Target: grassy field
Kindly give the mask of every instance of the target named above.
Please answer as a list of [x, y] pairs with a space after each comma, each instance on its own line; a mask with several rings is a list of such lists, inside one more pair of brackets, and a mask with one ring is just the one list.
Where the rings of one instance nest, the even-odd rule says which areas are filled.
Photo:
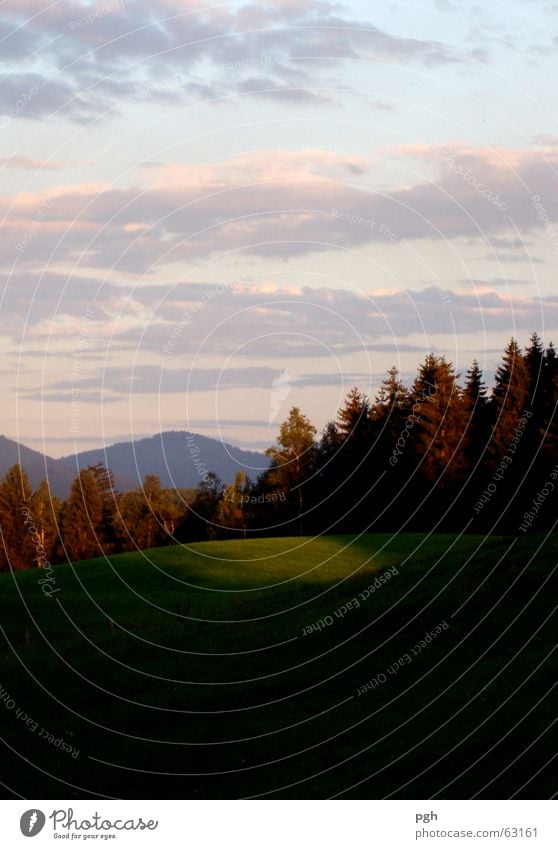
[[[250, 540], [170, 547], [54, 568], [56, 593], [48, 599], [41, 590], [39, 571], [0, 575], [2, 776], [5, 797], [46, 798], [108, 797], [127, 798], [330, 798], [471, 798], [547, 798], [556, 792], [556, 707], [555, 616], [558, 538], [457, 537], [402, 534], [312, 539]], [[365, 591], [390, 570], [390, 579]]]

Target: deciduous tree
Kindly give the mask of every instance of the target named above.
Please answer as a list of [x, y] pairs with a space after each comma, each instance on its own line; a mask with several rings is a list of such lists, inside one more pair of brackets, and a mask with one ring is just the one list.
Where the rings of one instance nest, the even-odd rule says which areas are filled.
[[299, 533], [303, 535], [304, 523], [304, 489], [307, 485], [315, 469], [315, 436], [317, 432], [314, 426], [298, 407], [293, 407], [285, 421], [281, 426], [276, 445], [266, 451], [267, 456], [271, 458], [272, 464], [267, 476], [267, 482], [273, 488], [284, 491], [289, 502], [296, 501], [298, 509], [298, 523]]

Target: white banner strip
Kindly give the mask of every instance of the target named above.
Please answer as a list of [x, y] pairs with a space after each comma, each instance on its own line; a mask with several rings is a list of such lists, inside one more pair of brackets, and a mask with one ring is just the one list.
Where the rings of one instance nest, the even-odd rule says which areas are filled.
[[228, 849], [299, 849], [317, 846], [321, 849], [338, 849], [350, 846], [384, 849], [434, 846], [483, 847], [492, 846], [537, 849], [556, 849], [558, 842], [557, 810], [553, 802], [542, 801], [193, 801], [0, 801], [1, 845], [9, 848], [29, 845], [29, 839], [37, 839], [36, 846], [54, 843], [58, 845], [76, 844], [150, 847], [210, 849], [224, 847]]

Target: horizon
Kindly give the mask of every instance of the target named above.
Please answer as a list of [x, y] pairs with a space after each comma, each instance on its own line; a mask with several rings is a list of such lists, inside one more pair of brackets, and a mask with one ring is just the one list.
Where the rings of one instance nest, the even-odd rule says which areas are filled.
[[235, 444], [229, 440], [220, 441], [206, 434], [184, 430], [175, 430], [143, 435], [136, 435], [132, 438], [130, 437], [116, 438], [114, 442], [108, 442], [102, 445], [94, 445], [90, 447], [81, 448], [76, 444], [77, 451], [63, 454], [57, 456], [49, 450], [43, 451], [14, 437], [4, 433], [0, 433], [0, 437], [16, 443], [30, 450], [35, 451], [55, 460], [68, 459], [78, 454], [99, 450], [105, 450], [114, 446], [119, 445], [153, 439], [158, 436], [166, 435], [172, 433], [191, 433], [192, 435], [209, 439], [224, 445], [230, 444], [233, 447], [246, 452], [253, 452], [263, 454], [265, 449], [249, 448]]
[[[43, 437], [28, 437], [26, 441], [15, 436], [0, 435], [54, 459], [64, 459], [87, 451], [107, 449], [115, 445], [151, 439], [164, 434], [175, 433], [190, 433], [249, 452], [265, 453], [266, 449], [275, 444], [277, 436], [282, 420], [276, 416], [280, 411], [286, 417], [290, 408], [288, 404], [283, 403], [290, 394], [289, 381], [280, 378], [272, 383], [270, 420], [272, 415], [274, 420], [266, 422], [269, 428], [275, 427], [275, 435], [268, 441], [256, 442], [238, 439], [233, 436], [225, 438], [221, 435], [221, 430], [217, 420], [213, 425], [215, 433], [190, 430], [176, 426], [167, 430], [140, 434], [123, 434], [112, 436], [109, 441], [102, 438], [82, 437], [75, 440], [72, 451], [63, 451], [56, 447], [56, 440], [51, 442], [51, 447], [43, 450], [32, 446], [36, 444], [47, 446]], [[503, 349], [499, 359], [495, 360], [494, 368], [489, 372], [481, 371], [487, 391], [487, 398], [491, 397], [497, 368], [500, 363]], [[410, 389], [418, 371], [418, 362], [415, 372], [399, 373], [400, 378], [405, 386]], [[382, 381], [387, 376], [387, 372], [378, 378], [378, 382], [370, 395], [363, 393], [372, 403], [381, 386]], [[330, 421], [336, 420], [341, 403], [332, 418], [324, 422], [317, 428], [318, 436], [322, 433]], [[456, 371], [457, 385], [464, 386], [466, 370]], [[534, 330], [531, 335], [538, 335], [545, 348], [554, 344], [551, 339], [546, 343]], [[278, 402], [274, 403], [274, 389], [277, 397], [277, 390], [287, 386], [288, 391], [279, 391]], [[522, 345], [519, 340], [514, 338], [522, 351], [526, 351], [527, 345]], [[437, 356], [445, 356], [430, 350], [425, 356], [431, 353]], [[467, 369], [477, 360], [474, 356]], [[63, 444], [68, 445], [67, 439], [62, 438]], [[251, 424], [265, 425], [265, 422], [255, 423]]]

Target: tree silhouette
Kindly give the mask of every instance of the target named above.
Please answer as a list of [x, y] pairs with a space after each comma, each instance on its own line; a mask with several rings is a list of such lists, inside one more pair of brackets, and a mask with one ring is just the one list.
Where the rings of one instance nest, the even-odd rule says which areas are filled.
[[483, 373], [476, 359], [474, 359], [471, 368], [467, 371], [462, 397], [466, 434], [464, 446], [466, 453], [468, 470], [472, 470], [478, 462], [486, 448], [489, 432], [489, 421], [488, 417], [489, 403], [487, 389], [483, 379]]

